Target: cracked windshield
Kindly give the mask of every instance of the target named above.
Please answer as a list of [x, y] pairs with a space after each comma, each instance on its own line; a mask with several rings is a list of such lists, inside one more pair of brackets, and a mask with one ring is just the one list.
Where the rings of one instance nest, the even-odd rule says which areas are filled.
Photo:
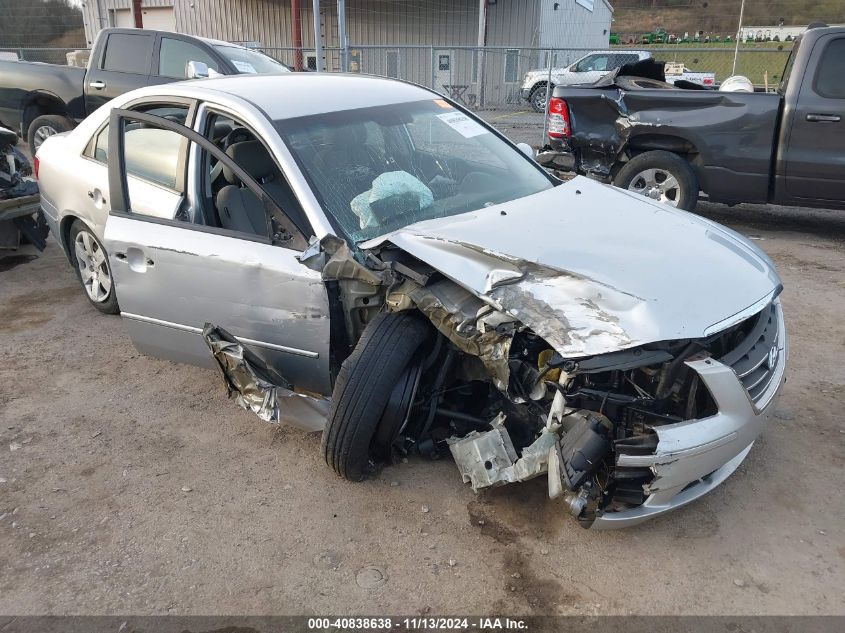
[[553, 187], [552, 181], [539, 168], [485, 127], [441, 99], [358, 109], [278, 121], [276, 125], [326, 211], [353, 242], [360, 242], [421, 220], [454, 215], [514, 200]]

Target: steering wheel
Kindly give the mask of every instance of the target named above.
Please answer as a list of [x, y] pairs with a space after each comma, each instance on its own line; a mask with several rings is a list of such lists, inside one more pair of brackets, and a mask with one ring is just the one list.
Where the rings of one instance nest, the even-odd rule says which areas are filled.
[[232, 145], [236, 143], [253, 140], [254, 136], [250, 131], [243, 127], [236, 127], [225, 136], [223, 140], [223, 151], [227, 150]]

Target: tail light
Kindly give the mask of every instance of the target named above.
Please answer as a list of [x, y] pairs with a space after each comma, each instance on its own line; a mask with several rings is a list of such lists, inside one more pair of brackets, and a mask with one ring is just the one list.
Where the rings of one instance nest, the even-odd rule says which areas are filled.
[[550, 100], [549, 105], [549, 111], [548, 134], [550, 138], [561, 138], [571, 136], [571, 124], [568, 106], [565, 100], [555, 97]]
[[36, 180], [38, 180], [39, 173], [40, 161], [37, 155], [35, 155], [33, 159], [33, 174]]

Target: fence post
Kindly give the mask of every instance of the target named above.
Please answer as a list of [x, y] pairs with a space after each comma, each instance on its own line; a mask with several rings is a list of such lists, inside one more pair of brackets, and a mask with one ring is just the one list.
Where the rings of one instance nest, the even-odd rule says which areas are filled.
[[479, 109], [483, 110], [485, 106], [486, 80], [485, 71], [487, 58], [487, 51], [486, 46], [479, 51], [480, 59], [478, 75], [479, 79]]
[[321, 25], [320, 14], [320, 0], [313, 0], [312, 4], [313, 16], [313, 21], [315, 36], [315, 54], [316, 58], [315, 63], [317, 72], [322, 72], [324, 68], [322, 57]]
[[735, 47], [734, 57], [732, 69], [732, 75], [736, 75], [736, 70], [739, 47], [742, 36], [742, 27], [744, 8], [744, 4], [745, 0], [742, 0], [740, 8], [739, 24], [738, 29]]
[[431, 89], [436, 92], [436, 62], [435, 58], [434, 45], [430, 46], [431, 70]]
[[348, 72], [348, 43], [346, 25], [346, 21], [345, 0], [337, 0], [338, 26], [340, 45], [341, 49], [340, 53], [341, 57], [341, 72]]
[[545, 146], [547, 141], [548, 125], [550, 102], [552, 95], [552, 60], [553, 54], [551, 48], [547, 52], [547, 60], [548, 70], [546, 90], [546, 97], [544, 113], [543, 136], [540, 145], [541, 148]]

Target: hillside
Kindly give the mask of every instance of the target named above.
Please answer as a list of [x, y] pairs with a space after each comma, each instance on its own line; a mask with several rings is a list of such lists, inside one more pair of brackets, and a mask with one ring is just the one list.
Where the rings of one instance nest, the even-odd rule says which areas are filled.
[[[672, 33], [681, 35], [685, 32], [692, 34], [696, 31], [723, 35], [734, 35], [737, 30], [740, 8], [740, 0], [610, 0], [615, 10], [613, 32], [636, 35], [661, 27]], [[845, 3], [840, 0], [746, 0], [743, 24], [758, 26], [776, 25], [782, 19], [786, 25], [804, 25], [816, 21], [835, 23], [845, 22]]]

